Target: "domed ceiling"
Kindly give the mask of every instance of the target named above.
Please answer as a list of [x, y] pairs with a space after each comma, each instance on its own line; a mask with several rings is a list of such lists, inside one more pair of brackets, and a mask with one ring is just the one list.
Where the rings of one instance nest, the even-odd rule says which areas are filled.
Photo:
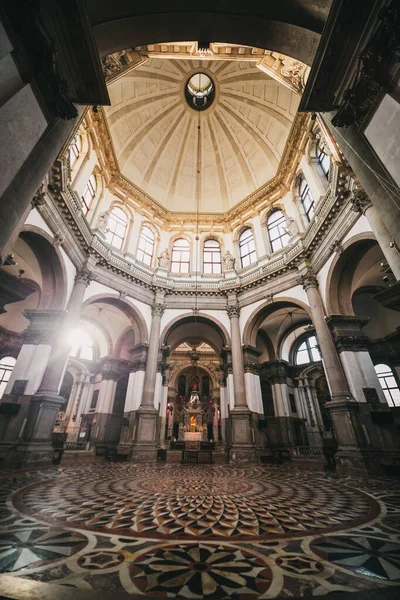
[[[109, 89], [112, 105], [104, 110], [121, 173], [131, 182], [171, 211], [225, 212], [267, 182], [276, 174], [299, 103], [298, 95], [257, 68], [253, 62], [228, 60], [220, 61], [182, 60], [150, 58], [146, 63], [111, 83]], [[186, 85], [192, 75], [200, 72], [207, 75], [213, 84], [213, 99], [203, 111], [191, 107], [185, 96]]]

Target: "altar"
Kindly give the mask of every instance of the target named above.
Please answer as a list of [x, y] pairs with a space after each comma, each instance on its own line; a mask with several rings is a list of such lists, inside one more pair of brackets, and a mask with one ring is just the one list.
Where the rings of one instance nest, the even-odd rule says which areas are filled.
[[188, 431], [184, 432], [184, 441], [198, 441], [198, 442], [202, 441], [203, 437], [203, 433], [201, 432], [195, 432]]

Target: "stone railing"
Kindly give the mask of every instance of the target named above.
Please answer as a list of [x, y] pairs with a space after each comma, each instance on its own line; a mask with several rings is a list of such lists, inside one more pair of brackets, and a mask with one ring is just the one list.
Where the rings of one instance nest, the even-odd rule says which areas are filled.
[[[93, 233], [85, 217], [82, 213], [80, 200], [78, 194], [72, 190], [70, 183], [63, 185], [57, 196], [57, 203], [61, 212], [65, 212], [66, 207], [73, 220], [73, 229], [79, 233], [81, 241], [91, 252], [97, 254], [104, 259], [103, 263], [113, 270], [125, 274], [142, 285], [167, 289], [173, 291], [193, 294], [195, 290], [214, 293], [233, 288], [253, 286], [265, 279], [276, 276], [283, 272], [294, 269], [302, 257], [313, 249], [324, 238], [323, 234], [334, 215], [346, 200], [346, 185], [345, 180], [346, 172], [343, 167], [334, 168], [334, 173], [330, 181], [330, 186], [324, 196], [318, 202], [314, 216], [304, 233], [299, 233], [291, 244], [278, 253], [260, 257], [257, 262], [232, 277], [226, 278], [222, 273], [220, 278], [210, 281], [204, 274], [199, 274], [196, 280], [192, 274], [185, 277], [174, 278], [173, 274], [163, 274], [154, 269], [142, 267], [136, 261], [134, 257], [128, 254], [124, 256], [119, 252], [111, 247], [102, 239], [101, 234]], [[68, 167], [64, 160], [59, 160], [58, 169], [64, 169]]]
[[316, 456], [323, 456], [323, 448], [318, 446], [295, 446], [291, 449], [293, 457], [294, 456], [305, 456], [309, 457]]

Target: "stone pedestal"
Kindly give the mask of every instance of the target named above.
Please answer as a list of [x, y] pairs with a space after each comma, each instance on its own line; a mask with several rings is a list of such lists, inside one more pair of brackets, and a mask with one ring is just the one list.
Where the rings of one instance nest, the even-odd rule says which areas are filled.
[[21, 441], [17, 444], [10, 447], [2, 463], [2, 467], [13, 469], [34, 466], [43, 467], [51, 464], [54, 452], [51, 441], [52, 434], [56, 418], [61, 406], [65, 403], [65, 399], [59, 396], [48, 396], [45, 395], [32, 397], [27, 415], [26, 423], [24, 427]]
[[136, 413], [137, 420], [136, 437], [136, 441], [131, 451], [130, 457], [133, 462], [155, 462], [157, 458], [157, 431], [158, 411], [154, 408], [141, 406]]
[[257, 460], [257, 455], [252, 436], [252, 423], [251, 414], [249, 410], [243, 407], [238, 407], [230, 410], [231, 428], [232, 438], [231, 442], [230, 461], [232, 463], [253, 462]]

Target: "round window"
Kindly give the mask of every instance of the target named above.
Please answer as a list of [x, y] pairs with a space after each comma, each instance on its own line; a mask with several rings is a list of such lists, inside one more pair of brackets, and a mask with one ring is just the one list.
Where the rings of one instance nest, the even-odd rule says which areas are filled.
[[215, 86], [209, 76], [204, 73], [199, 72], [192, 75], [185, 85], [185, 97], [190, 107], [196, 110], [203, 110], [207, 108], [212, 104], [215, 94]]

